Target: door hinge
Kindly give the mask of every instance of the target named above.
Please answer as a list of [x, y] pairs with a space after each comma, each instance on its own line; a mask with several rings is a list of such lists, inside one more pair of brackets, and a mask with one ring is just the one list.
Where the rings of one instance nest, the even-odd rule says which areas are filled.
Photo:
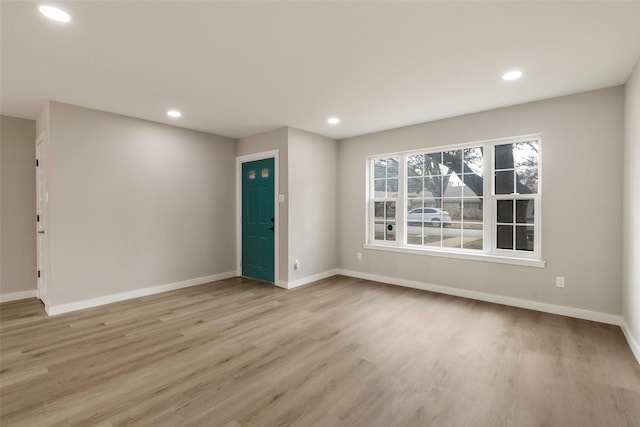
[[37, 277], [40, 278], [41, 276], [41, 272], [39, 269], [37, 272]]
[[36, 159], [36, 167], [40, 166], [39, 165], [39, 161], [40, 160]]
[[37, 222], [39, 222], [40, 218], [39, 214], [36, 215]]

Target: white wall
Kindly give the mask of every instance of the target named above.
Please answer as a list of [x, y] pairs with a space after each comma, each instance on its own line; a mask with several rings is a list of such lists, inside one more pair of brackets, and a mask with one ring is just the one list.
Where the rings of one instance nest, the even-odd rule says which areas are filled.
[[286, 127], [282, 127], [271, 131], [239, 139], [237, 142], [237, 156], [240, 156], [274, 150], [279, 150], [279, 155], [278, 159], [279, 163], [278, 171], [279, 187], [279, 194], [285, 195], [285, 203], [279, 203], [279, 223], [278, 238], [279, 250], [278, 257], [279, 277], [275, 278], [276, 282], [286, 282], [288, 279], [288, 209], [289, 205], [288, 188], [288, 131]]
[[624, 157], [624, 220], [623, 297], [623, 314], [627, 327], [626, 333], [630, 334], [635, 341], [635, 348], [636, 356], [640, 362], [640, 62], [637, 63], [625, 87], [625, 134]]
[[27, 295], [30, 290], [35, 297], [36, 283], [36, 244], [35, 221], [36, 203], [35, 186], [35, 149], [36, 127], [35, 121], [4, 116], [0, 116], [0, 299], [11, 299], [11, 294]]
[[[289, 195], [291, 202], [289, 206], [289, 254], [288, 277], [291, 282], [333, 271], [337, 266], [337, 252], [336, 248], [337, 224], [337, 142], [333, 139], [288, 127]], [[300, 259], [300, 269], [294, 269], [294, 259]]]
[[53, 306], [130, 291], [235, 271], [235, 235], [233, 226], [235, 215], [235, 141], [231, 139], [64, 104], [50, 102], [50, 225], [47, 231], [51, 248], [49, 305]]
[[[338, 167], [339, 197], [338, 201], [340, 268], [348, 270], [450, 287], [619, 315], [622, 311], [622, 213], [623, 87], [615, 87], [474, 114], [351, 138], [339, 142]], [[366, 157], [370, 155], [528, 134], [542, 132], [542, 257], [547, 263], [545, 268], [528, 267], [370, 250], [363, 250], [365, 235], [365, 173]], [[566, 289], [555, 288], [555, 276], [566, 276]], [[363, 261], [357, 261], [356, 252], [363, 252]]]

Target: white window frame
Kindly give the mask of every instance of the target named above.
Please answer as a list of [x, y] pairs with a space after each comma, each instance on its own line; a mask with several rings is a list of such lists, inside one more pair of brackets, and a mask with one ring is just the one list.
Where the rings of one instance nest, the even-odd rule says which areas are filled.
[[[367, 249], [406, 253], [489, 262], [493, 262], [538, 267], [544, 267], [546, 263], [542, 260], [541, 243], [541, 231], [542, 151], [542, 138], [540, 134], [534, 134], [514, 137], [427, 148], [422, 149], [369, 156], [366, 160], [366, 209], [365, 216], [366, 224], [364, 249]], [[476, 147], [483, 147], [483, 250], [477, 250], [459, 248], [431, 247], [408, 245], [405, 228], [407, 220], [407, 160], [410, 155], [434, 153]], [[538, 142], [538, 190], [536, 194], [521, 195], [517, 194], [495, 194], [495, 146], [533, 140]], [[534, 201], [534, 250], [530, 251], [497, 249], [497, 200], [516, 200], [526, 199]], [[376, 198], [374, 184], [374, 160], [399, 157], [398, 172], [398, 198]], [[375, 240], [375, 201], [396, 201], [396, 241]]]

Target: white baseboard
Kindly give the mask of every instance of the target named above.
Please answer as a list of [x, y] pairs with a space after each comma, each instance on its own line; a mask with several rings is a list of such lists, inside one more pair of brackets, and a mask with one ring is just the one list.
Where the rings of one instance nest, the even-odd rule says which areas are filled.
[[44, 306], [48, 315], [55, 315], [116, 302], [150, 295], [203, 284], [237, 276], [237, 271], [231, 271], [223, 273], [167, 284], [150, 287], [89, 299], [64, 304]]
[[4, 294], [0, 294], [0, 303], [14, 301], [24, 299], [33, 298], [37, 297], [37, 290], [30, 290], [26, 291], [23, 291]]
[[277, 287], [278, 286], [286, 289], [290, 289], [308, 284], [320, 280], [337, 275], [339, 270], [333, 269], [320, 273], [309, 276], [292, 281], [288, 282], [280, 281], [276, 282]]
[[618, 315], [587, 310], [510, 297], [437, 285], [421, 282], [389, 277], [359, 272], [348, 270], [338, 269], [338, 274], [363, 279], [440, 293], [499, 304], [534, 310], [549, 313], [620, 326], [622, 325], [622, 317]]
[[636, 340], [633, 335], [630, 328], [627, 323], [623, 317], [622, 321], [621, 328], [630, 347], [632, 352], [640, 365], [640, 344]]

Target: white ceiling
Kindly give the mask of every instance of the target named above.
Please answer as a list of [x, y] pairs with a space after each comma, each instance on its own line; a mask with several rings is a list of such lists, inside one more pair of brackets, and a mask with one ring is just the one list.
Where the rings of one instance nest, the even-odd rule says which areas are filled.
[[[51, 2], [69, 11], [74, 19], [69, 25], [52, 22], [40, 15], [34, 1], [1, 1], [1, 114], [34, 119], [44, 102], [48, 99], [238, 138], [286, 125], [336, 138], [340, 138], [457, 115], [625, 83], [640, 54], [640, 2], [399, 2], [275, 2], [149, 1]], [[523, 69], [524, 77], [516, 82], [502, 82], [501, 74], [515, 68]], [[167, 108], [181, 109], [183, 117], [177, 120], [166, 117]], [[339, 126], [329, 126], [325, 120], [335, 114], [343, 120]]]

